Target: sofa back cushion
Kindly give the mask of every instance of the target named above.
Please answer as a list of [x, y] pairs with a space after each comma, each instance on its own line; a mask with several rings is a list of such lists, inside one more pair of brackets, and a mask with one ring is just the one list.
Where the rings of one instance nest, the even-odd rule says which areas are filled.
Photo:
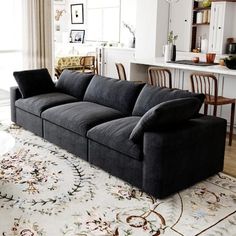
[[135, 104], [134, 109], [132, 113], [132, 115], [138, 116], [142, 116], [149, 110], [153, 107], [163, 102], [165, 102], [171, 100], [180, 98], [195, 97], [199, 99], [201, 103], [200, 102], [199, 108], [197, 112], [199, 111], [205, 98], [205, 95], [201, 94], [192, 93], [188, 91], [184, 90], [174, 89], [165, 88], [157, 87], [149, 85], [145, 85], [145, 86], [140, 93]]
[[155, 106], [145, 113], [136, 125], [131, 133], [129, 138], [134, 142], [139, 142], [142, 138], [145, 131], [160, 130], [168, 128], [172, 128], [174, 126], [181, 124], [194, 117], [195, 114], [198, 110], [201, 102], [199, 98], [193, 97], [189, 97], [187, 98], [181, 98], [163, 102]]
[[81, 73], [76, 71], [68, 70], [64, 70], [60, 76], [58, 81], [56, 85], [57, 90], [60, 92], [62, 92], [68, 94], [77, 98], [80, 100], [83, 100], [84, 95], [87, 88], [94, 74], [90, 73]]
[[119, 80], [105, 77], [97, 75], [95, 75], [89, 85], [86, 91], [84, 98], [85, 101], [94, 102], [106, 106], [113, 108], [120, 111], [126, 115], [131, 114], [136, 100], [144, 84], [136, 84], [132, 82]]
[[23, 98], [26, 98], [41, 94], [49, 93], [55, 91], [55, 86], [47, 69], [43, 68], [44, 69], [38, 69], [21, 71], [17, 71], [13, 73], [13, 77], [14, 76], [19, 88]]

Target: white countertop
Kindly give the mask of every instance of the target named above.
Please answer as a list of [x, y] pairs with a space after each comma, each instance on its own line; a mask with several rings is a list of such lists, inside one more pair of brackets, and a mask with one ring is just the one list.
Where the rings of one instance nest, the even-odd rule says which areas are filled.
[[[164, 62], [164, 58], [162, 57], [157, 57], [159, 58], [147, 59], [135, 59], [131, 61], [131, 63], [138, 64], [154, 66], [158, 66], [163, 67], [177, 69], [185, 70], [202, 72], [220, 74], [225, 75], [236, 76], [236, 70], [232, 70], [227, 68], [228, 67], [218, 65], [208, 66], [200, 66], [180, 64], [168, 62]], [[181, 60], [184, 58], [177, 58], [177, 60]]]

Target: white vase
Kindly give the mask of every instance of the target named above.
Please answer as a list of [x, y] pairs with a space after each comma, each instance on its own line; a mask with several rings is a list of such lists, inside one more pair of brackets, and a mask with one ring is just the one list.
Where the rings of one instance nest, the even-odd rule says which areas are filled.
[[170, 44], [166, 44], [168, 45], [164, 45], [163, 48], [164, 61], [167, 62], [171, 61], [172, 55], [173, 46]]

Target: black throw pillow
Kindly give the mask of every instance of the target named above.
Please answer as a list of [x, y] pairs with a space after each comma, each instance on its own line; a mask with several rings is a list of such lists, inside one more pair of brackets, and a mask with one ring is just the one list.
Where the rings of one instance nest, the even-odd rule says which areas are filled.
[[63, 70], [62, 74], [60, 76], [58, 81], [56, 85], [57, 90], [64, 93], [68, 94], [77, 98], [80, 100], [83, 100], [84, 95], [87, 88], [90, 82], [94, 75], [93, 73], [81, 73], [77, 71], [69, 70]]
[[138, 142], [142, 138], [145, 131], [149, 131], [153, 129], [162, 129], [172, 125], [179, 124], [184, 122], [194, 117], [199, 108], [201, 102], [198, 98], [192, 97], [190, 98], [184, 98], [176, 99], [160, 103], [149, 110], [145, 113], [136, 125], [130, 135], [129, 139], [134, 142]]
[[55, 86], [47, 69], [45, 68], [43, 69], [39, 69], [22, 71], [14, 72], [13, 75], [15, 78], [23, 98], [25, 98], [37, 95], [42, 94], [53, 92], [55, 91]]

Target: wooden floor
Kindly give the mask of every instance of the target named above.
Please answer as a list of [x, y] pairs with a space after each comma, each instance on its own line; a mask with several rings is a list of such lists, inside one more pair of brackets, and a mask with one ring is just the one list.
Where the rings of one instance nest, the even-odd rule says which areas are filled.
[[224, 164], [224, 173], [226, 173], [235, 177], [236, 177], [236, 136], [235, 134], [232, 146], [228, 146], [228, 139], [226, 142], [225, 159]]

